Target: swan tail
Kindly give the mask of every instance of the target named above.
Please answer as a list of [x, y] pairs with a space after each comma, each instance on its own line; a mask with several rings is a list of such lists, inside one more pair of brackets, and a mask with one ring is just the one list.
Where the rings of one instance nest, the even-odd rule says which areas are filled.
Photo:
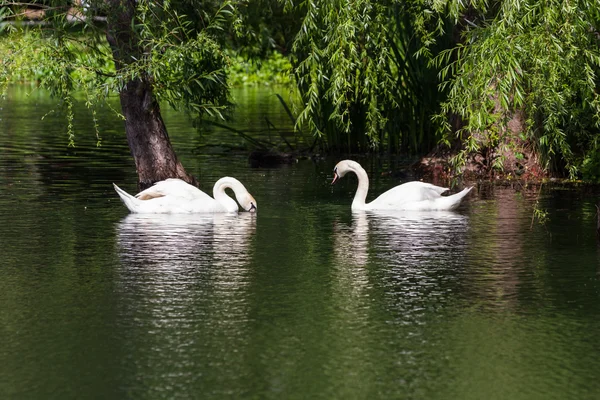
[[129, 194], [125, 191], [120, 188], [115, 184], [113, 183], [115, 190], [126, 207], [133, 213], [138, 212], [140, 200]]
[[452, 210], [456, 209], [460, 205], [462, 200], [473, 188], [474, 187], [464, 188], [461, 192], [449, 196], [445, 196], [444, 198], [447, 206], [446, 210]]

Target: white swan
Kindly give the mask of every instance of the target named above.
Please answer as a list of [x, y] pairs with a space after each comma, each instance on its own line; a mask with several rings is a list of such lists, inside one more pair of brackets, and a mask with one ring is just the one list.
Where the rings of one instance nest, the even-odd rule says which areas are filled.
[[405, 183], [395, 187], [382, 194], [370, 203], [365, 203], [369, 186], [369, 180], [366, 172], [357, 162], [350, 160], [342, 160], [335, 166], [333, 184], [348, 172], [354, 172], [358, 178], [358, 188], [351, 206], [352, 210], [418, 210], [422, 211], [433, 210], [452, 210], [458, 207], [461, 201], [470, 191], [473, 187], [467, 188], [456, 194], [448, 196], [441, 196], [441, 194], [449, 189], [423, 182], [417, 181]]
[[158, 182], [149, 188], [133, 196], [121, 189], [113, 183], [115, 189], [123, 202], [132, 213], [211, 213], [235, 212], [239, 210], [237, 202], [226, 194], [225, 189], [231, 188], [243, 209], [252, 212], [257, 210], [257, 203], [253, 197], [237, 179], [230, 177], [223, 177], [216, 182], [213, 188], [214, 199], [194, 186], [179, 179], [168, 179]]

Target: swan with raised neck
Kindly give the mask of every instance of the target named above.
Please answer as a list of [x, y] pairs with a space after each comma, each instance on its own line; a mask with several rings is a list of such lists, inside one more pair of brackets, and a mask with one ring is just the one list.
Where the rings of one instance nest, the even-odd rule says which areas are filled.
[[351, 172], [355, 173], [358, 179], [358, 186], [351, 206], [352, 210], [444, 210], [452, 210], [458, 207], [463, 199], [470, 191], [472, 187], [466, 188], [460, 192], [449, 196], [442, 196], [442, 194], [450, 189], [441, 187], [428, 183], [417, 181], [408, 182], [397, 186], [382, 194], [370, 203], [366, 203], [369, 186], [369, 179], [367, 174], [360, 164], [352, 160], [345, 160], [338, 162], [334, 169], [334, 176], [332, 184], [335, 183], [347, 173]]
[[212, 213], [235, 212], [239, 210], [238, 203], [224, 191], [228, 188], [232, 189], [237, 200], [244, 210], [254, 212], [257, 208], [257, 202], [240, 181], [231, 177], [223, 177], [217, 181], [213, 187], [213, 198], [196, 187], [181, 180], [172, 178], [161, 181], [134, 196], [129, 194], [113, 183], [115, 189], [126, 206], [132, 213]]

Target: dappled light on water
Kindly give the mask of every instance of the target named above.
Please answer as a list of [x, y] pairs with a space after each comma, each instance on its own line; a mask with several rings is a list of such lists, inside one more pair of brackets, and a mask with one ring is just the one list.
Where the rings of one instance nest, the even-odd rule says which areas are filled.
[[[117, 237], [121, 267], [117, 269], [117, 283], [119, 296], [126, 300], [119, 308], [119, 315], [126, 330], [133, 334], [123, 339], [135, 349], [136, 358], [131, 360], [135, 377], [134, 392], [159, 394], [162, 388], [153, 382], [164, 374], [151, 365], [162, 365], [169, 369], [169, 382], [174, 385], [193, 386], [198, 377], [190, 367], [203, 357], [233, 369], [240, 361], [233, 350], [243, 347], [247, 333], [249, 307], [248, 298], [251, 252], [256, 230], [256, 215], [248, 213], [239, 214], [189, 215], [127, 215], [117, 226]], [[218, 349], [222, 344], [226, 345], [221, 353]], [[213, 393], [223, 395], [216, 387]]]
[[[364, 267], [371, 268], [371, 279], [377, 276], [385, 280], [379, 284], [390, 286], [407, 294], [409, 298], [422, 298], [422, 290], [431, 290], [438, 268], [451, 268], [454, 263], [464, 257], [468, 224], [468, 217], [454, 212], [445, 212], [441, 211], [425, 212], [388, 211], [388, 212], [353, 212], [351, 225], [336, 224], [334, 232], [335, 238], [335, 246], [334, 250], [340, 271], [346, 270], [352, 271], [353, 277], [347, 281], [357, 284], [365, 280], [369, 270]], [[363, 279], [357, 279], [357, 275], [363, 275]]]
[[434, 301], [437, 308], [442, 306], [442, 302], [452, 302], [451, 292], [455, 289], [457, 270], [464, 261], [467, 244], [466, 239], [469, 227], [467, 216], [453, 212], [358, 212], [352, 214], [352, 220], [349, 225], [337, 224], [335, 230], [337, 280], [355, 287], [359, 285], [383, 289], [385, 307], [392, 313], [389, 323], [410, 324], [418, 322], [429, 302]]
[[214, 214], [131, 214], [124, 218], [117, 227], [119, 243], [123, 251], [122, 255], [133, 260], [142, 259], [154, 264], [171, 259], [178, 259], [192, 261], [194, 256], [213, 256], [218, 260], [217, 265], [228, 262], [234, 264], [238, 262], [242, 264], [248, 260], [248, 249], [256, 228], [256, 214], [248, 213], [233, 214], [223, 213]]
[[247, 283], [248, 265], [251, 255], [249, 250], [255, 236], [256, 222], [255, 215], [248, 213], [238, 214], [191, 215], [165, 214], [130, 214], [117, 225], [117, 236], [123, 268], [120, 275], [124, 286], [133, 286], [137, 292], [147, 289], [152, 290], [167, 297], [169, 301], [188, 296], [195, 296], [195, 290], [202, 286], [215, 290], [225, 296], [231, 296], [237, 291], [242, 290]]

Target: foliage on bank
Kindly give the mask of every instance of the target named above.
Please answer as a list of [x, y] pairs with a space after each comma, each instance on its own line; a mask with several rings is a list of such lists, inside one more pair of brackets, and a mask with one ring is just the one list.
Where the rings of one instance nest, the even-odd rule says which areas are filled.
[[93, 17], [102, 11], [93, 7], [76, 9], [65, 7], [62, 3], [48, 9], [42, 24], [19, 25], [19, 18], [24, 13], [17, 9], [10, 10], [16, 24], [4, 24], [5, 31], [1, 39], [1, 52], [3, 61], [0, 70], [0, 82], [5, 85], [16, 80], [33, 82], [50, 91], [65, 106], [70, 144], [74, 143], [72, 102], [75, 94], [84, 95], [86, 104], [93, 113], [96, 107], [111, 95], [118, 94], [130, 81], [139, 80], [150, 82], [157, 100], [190, 113], [218, 115], [229, 105], [227, 79], [228, 58], [221, 48], [213, 33], [220, 29], [231, 8], [226, 3], [221, 7], [216, 7], [213, 14], [204, 14], [203, 25], [199, 28], [175, 9], [152, 2], [140, 2], [137, 6], [137, 15], [133, 35], [129, 41], [131, 47], [143, 49], [141, 57], [124, 57], [128, 50], [119, 50], [120, 60], [107, 42], [106, 25], [94, 22]]
[[[281, 84], [295, 82], [302, 101], [296, 105], [298, 128], [319, 136], [322, 150], [330, 152], [354, 152], [381, 151], [426, 154], [435, 148], [446, 155], [451, 153], [453, 170], [460, 173], [469, 167], [486, 176], [497, 171], [519, 174], [530, 167], [574, 177], [600, 180], [600, 92], [600, 4], [595, 0], [568, 1], [550, 0], [506, 0], [493, 2], [450, 0], [380, 0], [291, 2], [278, 0], [201, 2], [186, 0], [180, 4], [139, 1], [135, 30], [147, 55], [117, 74], [101, 28], [85, 25], [86, 35], [74, 35], [71, 28], [31, 31], [24, 37], [4, 36], [0, 42], [3, 59], [3, 79], [34, 80], [54, 91], [67, 105], [73, 88], [89, 92], [90, 103], [118, 90], [123, 82], [136, 76], [150, 76], [159, 99], [197, 114], [218, 114], [228, 105], [227, 85]], [[247, 55], [260, 56], [260, 62], [249, 62]]]
[[[16, 83], [41, 85], [44, 80], [54, 77], [51, 66], [55, 57], [52, 53], [55, 49], [52, 41], [35, 36], [31, 31], [17, 34], [3, 36], [0, 42], [0, 57], [4, 60], [9, 60], [12, 65], [12, 73], [3, 76], [5, 84]], [[233, 51], [228, 51], [227, 75], [229, 86], [289, 86], [294, 84], [291, 71], [292, 67], [288, 58], [277, 52], [265, 55], [263, 59], [257, 58], [249, 59]], [[114, 64], [108, 57], [94, 57], [93, 53], [108, 54], [110, 50], [107, 43], [103, 42], [97, 43], [93, 51], [88, 46], [82, 46], [76, 42], [65, 43], [69, 48], [69, 52], [78, 60], [79, 68], [72, 68], [70, 73], [74, 75], [74, 80], [85, 80], [87, 76], [95, 71], [101, 71], [105, 74], [115, 75]]]
[[306, 4], [306, 16], [294, 44], [295, 70], [305, 105], [298, 121], [325, 138], [330, 148], [343, 151], [364, 151], [368, 149], [424, 153], [440, 142], [444, 154], [452, 154], [452, 168], [459, 173], [469, 168], [487, 176], [495, 171], [520, 174], [528, 168], [557, 173], [565, 172], [572, 178], [596, 179], [600, 145], [600, 104], [598, 91], [600, 66], [600, 4], [596, 1], [565, 2], [557, 0], [506, 0], [498, 2], [447, 0], [432, 2], [426, 0], [334, 2], [317, 0]]
[[233, 52], [230, 56], [230, 65], [228, 71], [229, 82], [231, 86], [289, 86], [294, 84], [291, 72], [292, 67], [288, 58], [277, 52], [270, 53], [262, 59], [255, 58], [249, 59]]
[[[451, 17], [456, 25], [463, 24], [460, 42], [439, 54], [434, 60], [443, 81], [441, 90], [447, 90], [448, 96], [441, 104], [441, 112], [436, 115], [443, 141], [449, 145], [456, 136], [463, 145], [453, 160], [455, 167], [462, 169], [469, 160], [478, 156], [489, 164], [489, 168], [502, 169], [507, 157], [527, 151], [538, 158], [542, 169], [557, 172], [565, 171], [571, 178], [580, 177], [597, 179], [598, 171], [594, 172], [591, 166], [598, 165], [598, 151], [600, 147], [600, 95], [598, 91], [600, 66], [600, 4], [596, 1], [567, 2], [560, 0], [506, 0], [494, 5], [477, 1], [467, 6], [453, 0], [440, 3], [434, 11]], [[458, 115], [463, 122], [457, 130], [451, 129], [448, 114]]]
[[317, 0], [301, 4], [307, 9], [293, 47], [293, 56], [296, 78], [304, 106], [299, 115], [298, 123], [309, 127], [314, 134], [322, 136], [329, 151], [352, 152], [363, 152], [381, 149], [414, 153], [423, 153], [435, 144], [435, 137], [429, 132], [434, 132], [430, 117], [438, 108], [440, 101], [435, 68], [431, 68], [426, 58], [418, 56], [418, 51], [423, 45], [416, 34], [412, 10], [404, 4], [396, 1], [362, 0], [349, 3], [345, 1]]

